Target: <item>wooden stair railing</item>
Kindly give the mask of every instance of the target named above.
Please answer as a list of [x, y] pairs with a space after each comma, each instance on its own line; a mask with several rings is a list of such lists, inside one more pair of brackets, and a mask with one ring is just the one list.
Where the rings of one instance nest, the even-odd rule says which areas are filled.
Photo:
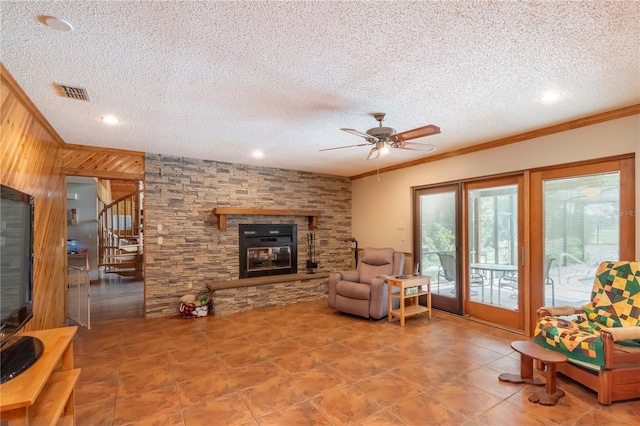
[[141, 206], [141, 197], [144, 192], [141, 188], [132, 193], [122, 197], [103, 207], [99, 214], [98, 220], [99, 232], [99, 266], [104, 267], [105, 273], [116, 273], [120, 275], [134, 276], [138, 279], [142, 279], [143, 216]]

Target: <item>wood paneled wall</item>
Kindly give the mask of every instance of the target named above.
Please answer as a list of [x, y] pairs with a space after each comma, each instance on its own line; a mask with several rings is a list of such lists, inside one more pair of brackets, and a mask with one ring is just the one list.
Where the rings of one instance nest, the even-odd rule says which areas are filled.
[[138, 186], [138, 182], [129, 180], [111, 180], [110, 183], [112, 200], [116, 200], [122, 197], [127, 196], [131, 194], [137, 190]]
[[131, 151], [66, 144], [26, 95], [0, 62], [0, 169], [1, 183], [35, 196], [34, 263], [34, 317], [24, 330], [36, 330], [64, 326], [66, 322], [66, 282], [67, 276], [66, 233], [66, 175], [72, 175], [136, 181], [144, 179], [144, 153]]
[[34, 316], [24, 330], [36, 330], [63, 326], [66, 322], [66, 267], [67, 263], [66, 250], [65, 178], [61, 173], [62, 162], [60, 152], [64, 143], [57, 134], [35, 108], [3, 66], [0, 69], [0, 159], [1, 183], [35, 196], [34, 261]]

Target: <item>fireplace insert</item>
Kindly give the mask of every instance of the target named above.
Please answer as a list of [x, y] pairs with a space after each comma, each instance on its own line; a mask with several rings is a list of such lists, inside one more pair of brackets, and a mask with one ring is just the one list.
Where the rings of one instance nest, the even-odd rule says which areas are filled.
[[297, 273], [297, 224], [239, 224], [239, 278], [249, 278], [254, 277]]

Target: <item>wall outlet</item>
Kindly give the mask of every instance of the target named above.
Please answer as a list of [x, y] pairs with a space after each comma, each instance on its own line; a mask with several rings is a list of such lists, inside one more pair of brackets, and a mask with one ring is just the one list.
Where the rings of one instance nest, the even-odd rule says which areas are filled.
[[161, 236], [159, 236], [157, 241], [158, 245], [162, 245], [163, 243], [163, 237]]
[[190, 282], [188, 284], [188, 289], [192, 289], [193, 288], [193, 284], [194, 283]]

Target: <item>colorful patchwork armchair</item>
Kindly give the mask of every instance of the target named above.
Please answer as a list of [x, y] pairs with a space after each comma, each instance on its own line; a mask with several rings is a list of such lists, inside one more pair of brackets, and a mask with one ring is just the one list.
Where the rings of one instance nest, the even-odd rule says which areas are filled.
[[[544, 307], [538, 310], [539, 319], [535, 331], [534, 342], [546, 348], [563, 353], [568, 357], [569, 362], [557, 364], [557, 371], [581, 383], [598, 393], [598, 401], [604, 405], [609, 405], [614, 401], [636, 398], [640, 398], [640, 262], [621, 262], [602, 262], [597, 270], [591, 295], [591, 301], [581, 309], [566, 306]], [[558, 316], [579, 314], [572, 321]]]

